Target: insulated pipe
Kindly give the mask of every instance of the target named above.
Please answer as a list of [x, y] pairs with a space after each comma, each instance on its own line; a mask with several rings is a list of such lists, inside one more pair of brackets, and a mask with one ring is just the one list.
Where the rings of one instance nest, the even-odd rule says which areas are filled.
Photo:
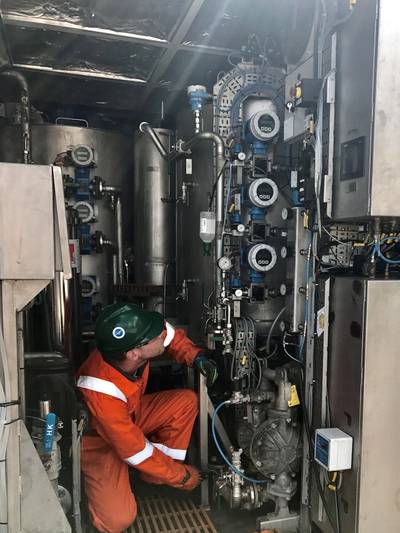
[[223, 255], [223, 237], [222, 233], [223, 223], [223, 205], [224, 181], [220, 173], [225, 163], [225, 145], [223, 140], [218, 134], [211, 132], [202, 132], [197, 134], [187, 141], [180, 144], [179, 150], [175, 150], [168, 152], [151, 126], [146, 122], [142, 122], [139, 127], [140, 131], [150, 136], [162, 157], [168, 160], [172, 160], [178, 157], [183, 153], [188, 151], [202, 141], [212, 141], [216, 148], [216, 179], [218, 179], [216, 190], [216, 219], [215, 268], [216, 294], [220, 295], [222, 288], [222, 273], [217, 264], [218, 259]]
[[30, 112], [30, 102], [28, 85], [25, 77], [19, 72], [15, 70], [5, 70], [0, 73], [1, 76], [6, 76], [15, 80], [19, 85], [21, 93], [21, 122], [23, 146], [23, 160], [26, 165], [32, 162], [31, 151], [31, 135]]

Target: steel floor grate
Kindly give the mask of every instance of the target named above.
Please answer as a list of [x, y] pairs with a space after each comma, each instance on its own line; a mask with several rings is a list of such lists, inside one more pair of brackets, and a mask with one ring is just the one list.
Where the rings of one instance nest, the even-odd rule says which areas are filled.
[[178, 500], [158, 497], [138, 498], [138, 514], [135, 523], [125, 533], [217, 533], [217, 532], [207, 512], [195, 506], [192, 501], [185, 499]]

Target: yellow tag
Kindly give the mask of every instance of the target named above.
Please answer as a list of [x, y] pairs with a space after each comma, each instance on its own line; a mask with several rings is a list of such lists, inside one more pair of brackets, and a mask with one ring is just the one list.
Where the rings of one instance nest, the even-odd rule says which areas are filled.
[[289, 401], [288, 402], [288, 406], [290, 407], [294, 407], [301, 404], [298, 396], [296, 385], [292, 385], [291, 388], [291, 397]]

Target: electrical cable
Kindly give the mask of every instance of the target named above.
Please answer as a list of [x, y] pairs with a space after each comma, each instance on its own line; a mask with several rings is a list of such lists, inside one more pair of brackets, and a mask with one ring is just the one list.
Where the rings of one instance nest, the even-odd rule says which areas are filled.
[[397, 238], [395, 237], [391, 236], [382, 239], [378, 242], [373, 245], [372, 251], [373, 255], [377, 255], [380, 259], [387, 263], [391, 265], [400, 265], [400, 260], [394, 260], [386, 257], [383, 253], [381, 249], [381, 245], [390, 240], [393, 240]]
[[341, 241], [334, 236], [329, 232], [325, 226], [322, 226], [323, 231], [334, 241], [342, 245], [346, 245], [350, 243], [346, 243], [342, 241]]
[[335, 492], [335, 503], [336, 511], [337, 529], [337, 533], [341, 533], [341, 529], [340, 512], [339, 501], [338, 494], [338, 490], [340, 489], [336, 489]]
[[270, 345], [273, 331], [282, 315], [286, 310], [286, 306], [284, 306], [279, 312], [277, 316], [275, 318], [269, 330], [267, 338], [266, 345], [267, 356], [271, 355], [270, 354]]
[[294, 345], [297, 346], [297, 344], [289, 343], [286, 342], [286, 340], [287, 332], [285, 332], [283, 336], [282, 346], [284, 351], [285, 355], [298, 364], [302, 366], [303, 366], [303, 362], [299, 359], [290, 354], [287, 349], [286, 346], [290, 345]]
[[223, 166], [222, 167], [219, 172], [216, 179], [211, 193], [208, 207], [208, 211], [210, 211], [211, 210], [213, 201], [218, 183], [222, 175], [224, 170], [225, 170], [226, 166], [229, 162], [229, 161], [230, 160], [226, 159]]
[[218, 441], [216, 433], [216, 418], [220, 409], [224, 406], [232, 403], [228, 400], [221, 403], [216, 407], [212, 416], [211, 423], [211, 427], [213, 439], [216, 446], [222, 458], [232, 471], [243, 479], [256, 484], [265, 484], [269, 482], [268, 480], [259, 480], [249, 477], [244, 474], [231, 463], [224, 453]]

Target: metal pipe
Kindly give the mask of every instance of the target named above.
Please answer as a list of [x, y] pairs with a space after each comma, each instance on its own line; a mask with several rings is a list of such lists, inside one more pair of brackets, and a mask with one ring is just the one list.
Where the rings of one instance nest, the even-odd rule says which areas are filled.
[[51, 405], [49, 400], [40, 400], [39, 402], [40, 414], [40, 418], [45, 419], [50, 412], [51, 410]]
[[167, 276], [169, 265], [169, 263], [166, 263], [165, 266], [164, 270], [163, 283], [163, 309], [162, 313], [165, 318], [166, 316], [167, 296]]
[[150, 124], [146, 122], [142, 122], [139, 126], [139, 130], [143, 133], [144, 133], [150, 136], [157, 149], [163, 158], [168, 159], [170, 159], [170, 156], [171, 152], [167, 152], [167, 151], [156, 133], [150, 125]]
[[5, 70], [0, 73], [1, 76], [6, 76], [15, 80], [19, 85], [21, 93], [20, 99], [21, 105], [21, 123], [23, 147], [23, 160], [26, 165], [32, 162], [31, 151], [32, 153], [31, 140], [30, 106], [29, 88], [25, 77], [19, 72], [15, 70]]
[[112, 277], [113, 279], [113, 285], [117, 285], [118, 283], [118, 260], [117, 255], [114, 250], [114, 252], [112, 257], [113, 263]]
[[119, 194], [121, 193], [121, 189], [117, 187], [108, 185], [103, 185], [102, 189], [104, 193], [111, 194]]
[[23, 312], [19, 311], [21, 312], [17, 312], [17, 343], [18, 365], [19, 369], [18, 371], [18, 375], [20, 390], [20, 415], [23, 420], [25, 420], [26, 410], [25, 379], [25, 373], [24, 342], [24, 329]]
[[117, 263], [118, 281], [119, 285], [123, 283], [123, 254], [122, 221], [122, 206], [121, 197], [118, 193], [116, 200], [115, 210], [116, 220], [117, 249]]

